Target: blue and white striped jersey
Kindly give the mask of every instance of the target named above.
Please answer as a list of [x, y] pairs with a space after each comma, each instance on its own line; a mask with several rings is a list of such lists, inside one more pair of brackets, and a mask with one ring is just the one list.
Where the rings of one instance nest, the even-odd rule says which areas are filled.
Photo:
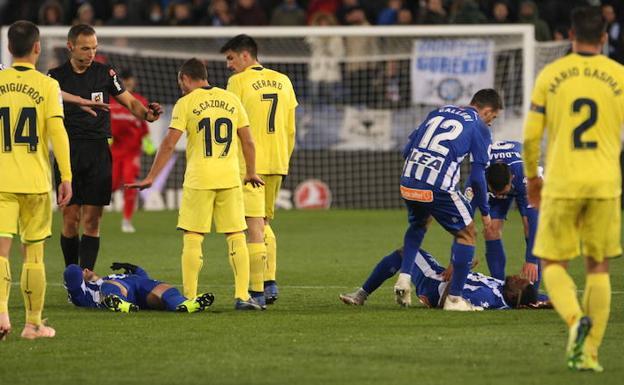
[[131, 276], [130, 275], [124, 274], [112, 274], [93, 281], [83, 281], [79, 282], [79, 290], [76, 286], [78, 282], [74, 281], [69, 283], [67, 276], [65, 284], [71, 302], [80, 307], [102, 307], [101, 302], [101, 287], [104, 281], [111, 280], [122, 280]]
[[[445, 269], [433, 256], [424, 250], [420, 249], [416, 257], [414, 267], [411, 273], [412, 281], [416, 289], [416, 293], [423, 302], [433, 307], [437, 307], [448, 283], [443, 281], [442, 273]], [[464, 285], [462, 293], [462, 297], [468, 300], [474, 305], [483, 307], [486, 309], [506, 309], [510, 308], [504, 299], [503, 294], [504, 281], [493, 278], [480, 273], [470, 272]]]
[[488, 164], [491, 141], [491, 133], [486, 124], [482, 121], [475, 108], [447, 105], [430, 112], [424, 121], [410, 136], [409, 143], [404, 147], [403, 155], [405, 162], [401, 178], [401, 185], [410, 188], [418, 188], [418, 184], [425, 183], [437, 189], [444, 191], [455, 191], [460, 175], [460, 164], [467, 155], [471, 155], [471, 162], [482, 164], [485, 168]]

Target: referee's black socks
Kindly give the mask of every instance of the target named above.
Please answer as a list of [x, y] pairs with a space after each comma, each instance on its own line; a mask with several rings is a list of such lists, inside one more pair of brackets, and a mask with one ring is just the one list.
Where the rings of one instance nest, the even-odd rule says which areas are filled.
[[61, 239], [61, 246], [64, 257], [65, 262], [65, 266], [69, 266], [71, 264], [79, 264], [79, 249], [80, 241], [78, 236], [70, 238], [66, 237], [61, 234], [60, 241]]
[[82, 269], [86, 268], [93, 271], [99, 250], [100, 242], [100, 238], [86, 235], [83, 234], [80, 240], [79, 254], [80, 256], [80, 265]]

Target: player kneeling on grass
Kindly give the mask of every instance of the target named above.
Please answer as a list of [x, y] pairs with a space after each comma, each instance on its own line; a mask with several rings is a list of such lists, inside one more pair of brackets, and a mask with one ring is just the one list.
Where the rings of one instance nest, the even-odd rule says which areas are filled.
[[[508, 276], [503, 281], [480, 273], [470, 272], [464, 285], [461, 295], [477, 310], [489, 309], [530, 308], [545, 308], [550, 306], [547, 302], [538, 302], [538, 293], [529, 280], [516, 275]], [[443, 267], [432, 255], [421, 249], [417, 253], [411, 272], [411, 280], [415, 287], [420, 301], [428, 307], [443, 308], [449, 286], [448, 270]], [[399, 249], [384, 257], [373, 270], [361, 288], [351, 293], [342, 294], [338, 297], [346, 304], [357, 305], [363, 305], [368, 296], [378, 288], [387, 280], [395, 275], [400, 270], [403, 257], [403, 251]]]
[[102, 277], [98, 276], [95, 272], [88, 269], [83, 269], [75, 264], [69, 265], [64, 272], [65, 285], [71, 302], [78, 307], [107, 308], [116, 312], [127, 312], [143, 309], [163, 310], [192, 313], [202, 311], [213, 303], [214, 295], [210, 293], [201, 294], [192, 299], [188, 299], [181, 294], [178, 289], [167, 283], [151, 279], [145, 270], [135, 265], [115, 262], [110, 267], [114, 270], [124, 269], [124, 274], [113, 274]]

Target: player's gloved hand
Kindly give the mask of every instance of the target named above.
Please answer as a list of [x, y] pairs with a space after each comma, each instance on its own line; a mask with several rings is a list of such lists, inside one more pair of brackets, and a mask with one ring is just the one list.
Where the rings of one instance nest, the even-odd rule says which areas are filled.
[[521, 272], [521, 276], [522, 276], [532, 282], [536, 282], [538, 278], [538, 265], [534, 263], [525, 262], [522, 268]]
[[148, 104], [146, 113], [145, 114], [145, 120], [149, 122], [153, 122], [159, 119], [160, 116], [163, 112], [163, 110], [159, 103], [153, 102], [152, 102]]
[[157, 150], [157, 149], [152, 140], [147, 136], [145, 136], [142, 140], [142, 149], [145, 154], [151, 156], [155, 154]]
[[256, 174], [251, 175], [247, 174], [244, 179], [244, 184], [251, 183], [253, 187], [259, 187], [265, 184], [263, 180]]
[[131, 274], [135, 273], [138, 267], [136, 265], [128, 263], [113, 262], [110, 266], [111, 270], [119, 270], [124, 269], [124, 273], [127, 274]]

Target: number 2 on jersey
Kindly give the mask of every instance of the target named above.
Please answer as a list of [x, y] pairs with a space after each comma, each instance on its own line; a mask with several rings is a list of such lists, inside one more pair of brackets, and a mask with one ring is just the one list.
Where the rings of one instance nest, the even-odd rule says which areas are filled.
[[[211, 125], [211, 118], [203, 118], [198, 125], [198, 132], [204, 130], [205, 157], [213, 157], [213, 141], [212, 134], [214, 131], [214, 142], [221, 145], [226, 145], [219, 157], [224, 157], [228, 155], [233, 137], [233, 125], [231, 120], [227, 118], [219, 118], [215, 120], [213, 128]], [[222, 132], [224, 128], [226, 132]]]
[[583, 133], [593, 127], [597, 121], [598, 109], [596, 102], [594, 100], [585, 98], [580, 98], [573, 101], [572, 109], [574, 113], [579, 113], [584, 106], [589, 107], [589, 117], [573, 130], [573, 135], [574, 149], [596, 149], [599, 144], [595, 141], [582, 141], [581, 137]]
[[269, 134], [275, 133], [275, 120], [278, 101], [278, 93], [272, 93], [268, 94], [262, 94], [262, 101], [270, 101], [270, 108], [268, 116], [267, 129]]
[[[32, 153], [37, 151], [37, 147], [39, 139], [37, 135], [37, 128], [36, 109], [32, 107], [26, 107], [21, 110], [14, 132], [13, 142], [16, 144], [28, 144], [28, 152]], [[3, 152], [12, 152], [12, 143], [10, 121], [10, 111], [8, 107], [0, 108], [0, 120], [2, 123]], [[24, 130], [26, 129], [26, 125], [28, 125], [28, 134], [24, 136]]]

